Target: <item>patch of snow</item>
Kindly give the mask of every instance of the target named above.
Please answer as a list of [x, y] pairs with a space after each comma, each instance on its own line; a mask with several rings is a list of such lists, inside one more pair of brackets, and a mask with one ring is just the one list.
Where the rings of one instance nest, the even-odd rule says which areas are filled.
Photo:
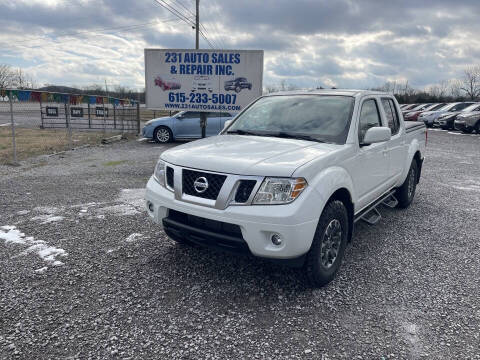
[[25, 215], [30, 213], [30, 211], [28, 210], [23, 210], [19, 211], [15, 214], [20, 215]]
[[140, 210], [143, 210], [144, 206], [145, 188], [141, 188], [137, 189], [122, 189], [118, 198], [118, 201], [127, 204], [131, 205]]
[[45, 214], [55, 214], [63, 210], [61, 208], [46, 206], [38, 206], [33, 209], [33, 211]]
[[126, 242], [133, 242], [140, 239], [144, 238], [144, 235], [140, 233], [133, 233], [126, 238]]
[[110, 214], [118, 216], [122, 216], [135, 215], [143, 212], [144, 208], [144, 199], [145, 191], [144, 187], [139, 189], [122, 189], [118, 197], [115, 201], [120, 204], [113, 205], [98, 209], [96, 213], [103, 214]]
[[31, 253], [38, 255], [44, 261], [53, 266], [60, 266], [64, 263], [56, 259], [58, 257], [65, 257], [69, 254], [63, 249], [48, 245], [44, 240], [35, 240], [34, 237], [28, 237], [14, 226], [0, 226], [0, 239], [4, 240], [6, 244], [26, 245], [29, 247], [17, 256], [24, 256]]
[[102, 208], [97, 211], [102, 214], [108, 213], [119, 216], [132, 215], [138, 214], [139, 212], [136, 208], [130, 205], [126, 204], [121, 204], [117, 205], [114, 205]]
[[34, 270], [35, 273], [42, 274], [46, 272], [48, 268], [49, 267], [44, 267]]
[[64, 217], [62, 216], [54, 216], [50, 214], [44, 214], [46, 215], [41, 215], [33, 217], [31, 220], [37, 220], [41, 221], [42, 224], [46, 224], [54, 222], [58, 222], [64, 220]]

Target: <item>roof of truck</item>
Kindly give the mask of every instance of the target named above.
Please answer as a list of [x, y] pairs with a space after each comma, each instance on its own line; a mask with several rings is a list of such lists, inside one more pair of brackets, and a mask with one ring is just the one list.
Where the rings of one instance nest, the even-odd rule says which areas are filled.
[[264, 96], [287, 95], [303, 95], [307, 94], [326, 95], [352, 96], [369, 95], [392, 95], [386, 92], [366, 90], [350, 89], [305, 89], [301, 90], [284, 91], [273, 93], [267, 94]]

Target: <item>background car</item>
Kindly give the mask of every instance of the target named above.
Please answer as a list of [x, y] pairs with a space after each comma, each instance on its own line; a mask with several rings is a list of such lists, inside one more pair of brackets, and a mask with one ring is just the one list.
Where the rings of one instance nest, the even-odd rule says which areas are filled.
[[[167, 143], [177, 139], [195, 139], [201, 137], [200, 118], [200, 112], [184, 111], [168, 117], [156, 118], [146, 122], [142, 130], [142, 137], [152, 139], [160, 143]], [[216, 135], [223, 129], [225, 121], [232, 119], [233, 115], [230, 113], [209, 112], [207, 116], [206, 136], [212, 136]]]
[[454, 122], [458, 115], [477, 111], [480, 111], [480, 103], [476, 103], [471, 105], [460, 111], [454, 111], [448, 112], [444, 114], [439, 117], [434, 122], [434, 126], [438, 126], [445, 130], [454, 129]]
[[251, 90], [252, 87], [252, 83], [248, 82], [246, 78], [244, 77], [239, 77], [233, 80], [229, 80], [225, 81], [224, 86], [225, 91], [233, 90], [238, 93], [243, 89], [247, 88], [247, 89]]
[[437, 110], [446, 105], [446, 103], [443, 103], [439, 104], [432, 104], [420, 110], [416, 111], [410, 111], [405, 114], [404, 115], [404, 120], [407, 121], [417, 121], [420, 114], [426, 111], [433, 111]]
[[473, 102], [459, 102], [453, 103], [448, 104], [441, 108], [435, 111], [430, 111], [424, 112], [418, 116], [418, 121], [423, 121], [427, 127], [433, 127], [434, 121], [443, 114], [448, 112], [459, 111], [475, 103]]
[[480, 136], [480, 111], [471, 111], [473, 112], [463, 113], [459, 114], [454, 121], [454, 128], [465, 133], [472, 133], [474, 129]]

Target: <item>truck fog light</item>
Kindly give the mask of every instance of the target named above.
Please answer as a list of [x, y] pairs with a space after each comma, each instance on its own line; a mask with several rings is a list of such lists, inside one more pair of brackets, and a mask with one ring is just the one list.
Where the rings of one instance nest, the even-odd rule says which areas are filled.
[[277, 246], [281, 245], [283, 241], [282, 240], [281, 236], [278, 234], [274, 234], [271, 236], [271, 240], [273, 244]]
[[153, 203], [149, 202], [147, 202], [148, 210], [153, 213], [154, 211], [154, 207]]

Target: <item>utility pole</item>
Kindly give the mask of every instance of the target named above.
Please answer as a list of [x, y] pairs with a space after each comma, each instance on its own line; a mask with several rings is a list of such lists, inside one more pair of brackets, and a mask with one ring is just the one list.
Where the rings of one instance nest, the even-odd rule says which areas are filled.
[[[200, 24], [199, 17], [199, 6], [200, 0], [196, 0], [196, 20], [195, 24], [196, 36], [196, 48], [198, 51], [199, 47], [199, 33], [200, 29], [199, 28]], [[206, 137], [207, 117], [207, 113], [203, 112], [200, 112], [200, 119], [201, 137], [204, 138]]]
[[196, 49], [199, 49], [199, 6], [200, 0], [196, 0], [196, 20], [195, 24], [196, 36]]

